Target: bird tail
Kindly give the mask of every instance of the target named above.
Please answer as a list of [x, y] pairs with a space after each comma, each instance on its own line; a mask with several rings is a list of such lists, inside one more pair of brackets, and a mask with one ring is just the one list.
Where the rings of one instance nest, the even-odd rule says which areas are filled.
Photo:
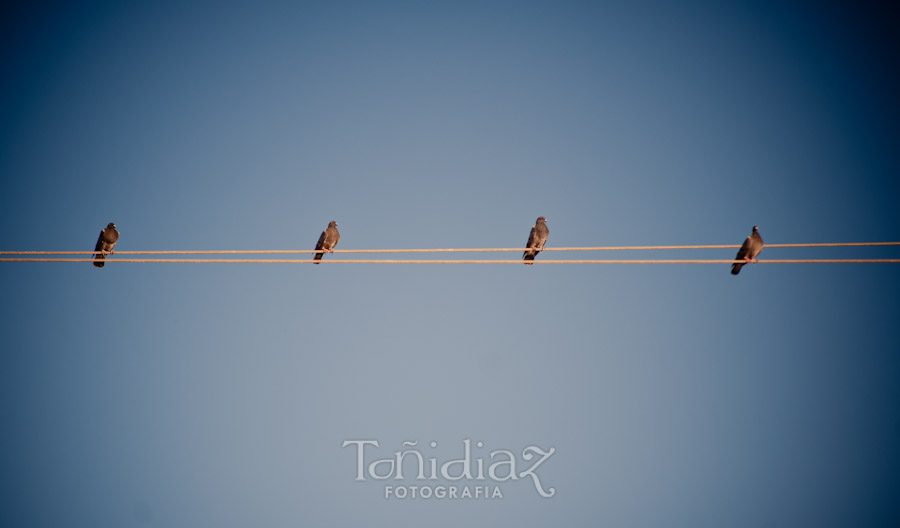
[[738, 275], [741, 269], [744, 264], [742, 263], [735, 263], [732, 265], [731, 274], [734, 275]]
[[93, 264], [96, 267], [101, 268], [104, 266], [105, 254], [101, 253], [96, 255]]
[[[315, 253], [313, 259], [313, 260], [318, 261], [320, 261], [322, 258], [324, 254], [325, 253]], [[315, 262], [315, 264], [318, 264], [318, 262]]]
[[532, 251], [526, 251], [523, 255], [524, 264], [528, 265], [532, 265], [535, 257], [537, 253]]

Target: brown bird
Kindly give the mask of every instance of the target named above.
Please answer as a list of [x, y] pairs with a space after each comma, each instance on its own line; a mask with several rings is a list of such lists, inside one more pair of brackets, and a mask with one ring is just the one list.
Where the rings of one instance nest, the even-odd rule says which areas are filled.
[[[315, 248], [317, 250], [324, 250], [333, 253], [333, 248], [336, 246], [340, 239], [340, 234], [337, 228], [338, 224], [336, 221], [331, 221], [326, 229], [321, 234]], [[321, 260], [324, 254], [325, 253], [315, 253], [313, 258], [317, 261]]]
[[529, 237], [526, 246], [526, 250], [523, 254], [523, 258], [525, 265], [531, 265], [535, 257], [543, 248], [549, 236], [549, 230], [545, 223], [547, 221], [542, 215], [536, 219], [536, 223], [531, 229]]
[[95, 267], [102, 268], [107, 254], [111, 254], [114, 253], [114, 248], [119, 238], [119, 234], [115, 227], [117, 227], [115, 223], [110, 222], [100, 233], [99, 237], [94, 250], [96, 252], [102, 252], [95, 255], [93, 264]]
[[756, 259], [763, 249], [764, 243], [758, 231], [758, 226], [753, 226], [752, 234], [746, 238], [736, 256], [735, 260], [744, 260], [744, 263], [732, 263], [731, 274], [738, 275], [742, 267], [745, 263], [749, 263]]

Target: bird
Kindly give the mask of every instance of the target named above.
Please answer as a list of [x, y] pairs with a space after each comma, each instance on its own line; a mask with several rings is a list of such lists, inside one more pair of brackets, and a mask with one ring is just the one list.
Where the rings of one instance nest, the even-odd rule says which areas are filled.
[[[337, 228], [338, 224], [336, 221], [331, 221], [326, 229], [321, 234], [315, 248], [317, 250], [324, 250], [333, 253], [333, 248], [336, 246], [340, 239], [340, 234]], [[315, 253], [313, 259], [316, 261], [322, 260], [324, 253]]]
[[119, 233], [116, 229], [116, 223], [110, 222], [106, 228], [102, 229], [98, 238], [94, 251], [101, 253], [95, 254], [93, 265], [99, 268], [103, 268], [106, 255], [114, 253], [114, 248], [119, 238]]
[[738, 275], [742, 267], [745, 263], [749, 263], [756, 259], [762, 250], [764, 245], [763, 238], [759, 235], [759, 226], [753, 226], [752, 234], [745, 239], [734, 260], [744, 260], [744, 263], [732, 263], [731, 275]]
[[536, 219], [535, 225], [531, 229], [529, 237], [526, 246], [526, 250], [523, 254], [523, 258], [525, 265], [531, 265], [535, 257], [543, 248], [549, 236], [549, 230], [545, 223], [547, 221], [542, 215]]

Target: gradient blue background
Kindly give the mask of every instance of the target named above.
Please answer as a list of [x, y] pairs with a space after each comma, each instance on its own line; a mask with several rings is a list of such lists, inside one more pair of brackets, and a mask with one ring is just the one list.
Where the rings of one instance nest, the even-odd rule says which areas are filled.
[[[327, 265], [151, 264], [0, 264], [0, 524], [7, 526], [895, 526], [900, 524], [900, 282], [896, 265], [755, 265], [733, 278], [725, 265]], [[890, 10], [847, 4], [732, 2], [381, 2], [25, 3], [4, 6], [0, 20], [0, 250], [90, 250], [107, 221], [121, 228], [119, 250], [310, 249], [330, 219], [341, 223], [341, 248], [518, 247], [537, 216], [549, 218], [550, 246], [740, 243], [757, 223], [767, 243], [900, 240], [898, 17]], [[558, 449], [539, 473], [558, 495], [543, 500], [528, 482], [506, 483], [503, 501], [385, 501], [381, 483], [354, 483], [356, 456], [344, 439], [379, 439], [384, 457], [406, 440], [439, 443], [443, 460], [459, 456], [464, 437], [514, 451], [532, 444]], [[769, 250], [762, 258], [897, 257], [896, 249]], [[544, 255], [537, 257], [732, 258], [734, 251]]]

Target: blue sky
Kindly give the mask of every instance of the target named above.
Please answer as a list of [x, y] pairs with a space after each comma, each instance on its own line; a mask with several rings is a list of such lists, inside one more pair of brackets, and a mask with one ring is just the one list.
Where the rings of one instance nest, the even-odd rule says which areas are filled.
[[[900, 426], [899, 281], [893, 264], [750, 265], [734, 278], [726, 265], [403, 265], [89, 264], [4, 263], [2, 267], [0, 386], [2, 525], [92, 526], [327, 526], [567, 524], [573, 526], [889, 526], [899, 522]], [[539, 214], [548, 218], [549, 246], [739, 244], [756, 224], [768, 243], [900, 241], [896, 13], [869, 7], [792, 3], [518, 2], [144, 3], [99, 2], [10, 6], [0, 22], [0, 250], [91, 250], [100, 229], [112, 220], [122, 233], [118, 250], [311, 249], [330, 219], [340, 222], [342, 248], [518, 247]], [[528, 445], [557, 449], [539, 471], [556, 496], [542, 499], [526, 480], [500, 483], [503, 500], [385, 500], [383, 482], [355, 482], [356, 454], [340, 445], [347, 439], [378, 439], [373, 458], [389, 456], [408, 440], [445, 461], [460, 456], [464, 439], [520, 453]], [[896, 257], [894, 249], [769, 249], [761, 258]], [[732, 258], [732, 251], [624, 253], [613, 258]], [[606, 254], [543, 253], [538, 257], [602, 257]]]

